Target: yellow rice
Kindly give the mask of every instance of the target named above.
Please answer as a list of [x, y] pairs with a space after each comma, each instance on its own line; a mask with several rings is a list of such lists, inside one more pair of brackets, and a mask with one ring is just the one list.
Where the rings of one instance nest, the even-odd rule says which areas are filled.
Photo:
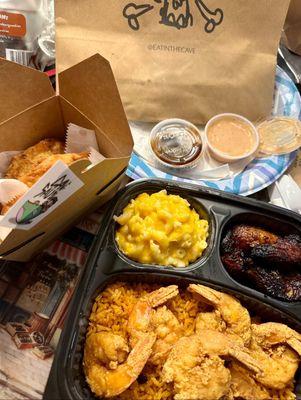
[[[96, 299], [93, 305], [89, 321], [87, 336], [94, 332], [109, 331], [119, 335], [128, 340], [127, 325], [129, 315], [134, 305], [140, 297], [160, 287], [159, 285], [149, 284], [134, 284], [119, 282], [107, 287]], [[169, 400], [173, 399], [174, 393], [172, 384], [168, 384], [162, 381], [161, 372], [163, 365], [157, 366], [147, 364], [142, 372], [143, 380], [139, 379], [131, 385], [131, 387], [114, 399], [127, 400]], [[210, 310], [210, 307], [196, 301], [191, 293], [185, 290], [180, 290], [180, 294], [165, 304], [175, 315], [185, 329], [186, 336], [193, 334], [195, 327], [195, 318], [199, 312]], [[271, 400], [294, 400], [293, 387], [288, 387], [282, 391], [270, 390]]]

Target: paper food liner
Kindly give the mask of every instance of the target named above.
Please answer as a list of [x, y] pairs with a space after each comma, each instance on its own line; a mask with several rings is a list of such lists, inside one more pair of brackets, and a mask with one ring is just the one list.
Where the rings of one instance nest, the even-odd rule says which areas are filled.
[[246, 167], [254, 158], [254, 156], [252, 156], [234, 163], [228, 164], [221, 163], [212, 158], [206, 146], [204, 131], [204, 127], [198, 125], [198, 128], [201, 132], [205, 149], [204, 153], [196, 166], [189, 169], [178, 169], [166, 167], [157, 161], [153, 155], [149, 143], [149, 136], [154, 124], [152, 123], [148, 123], [130, 122], [130, 125], [134, 142], [134, 151], [138, 154], [154, 167], [164, 172], [171, 173], [180, 177], [198, 180], [204, 179], [209, 180], [218, 180], [232, 177], [243, 171]]
[[[65, 139], [65, 153], [75, 153], [88, 152], [89, 156], [88, 158], [91, 164], [90, 167], [100, 162], [105, 158], [100, 154], [95, 133], [93, 130], [86, 129], [70, 123], [67, 128]], [[4, 205], [27, 192], [29, 188], [23, 183], [14, 179], [0, 179], [0, 203]], [[9, 151], [0, 153], [0, 178], [3, 178], [13, 157], [21, 152], [18, 151]], [[0, 234], [0, 240], [1, 238], [1, 232]]]
[[29, 188], [27, 185], [20, 181], [13, 179], [0, 179], [0, 196], [1, 202], [2, 204], [6, 204], [8, 203], [15, 198], [21, 196], [25, 193], [26, 193]]
[[296, 119], [285, 117], [275, 117], [263, 122], [257, 126], [257, 128], [260, 138], [259, 155], [279, 155], [289, 153], [294, 151], [301, 146], [301, 122]]
[[96, 136], [94, 131], [89, 129], [83, 128], [72, 123], [69, 123], [66, 134], [65, 145], [65, 153], [80, 153], [86, 151], [90, 153], [92, 147], [95, 151], [99, 152], [98, 144], [97, 141]]

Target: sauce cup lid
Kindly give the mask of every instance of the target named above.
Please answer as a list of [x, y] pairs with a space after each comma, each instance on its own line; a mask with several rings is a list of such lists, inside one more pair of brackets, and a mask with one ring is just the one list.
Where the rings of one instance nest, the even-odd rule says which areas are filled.
[[188, 121], [174, 118], [162, 121], [153, 128], [150, 135], [150, 145], [152, 152], [157, 160], [163, 165], [174, 168], [185, 168], [194, 166], [197, 162], [203, 153], [204, 145], [201, 133], [197, 127]]
[[260, 139], [259, 152], [264, 155], [279, 155], [288, 153], [297, 150], [301, 145], [301, 122], [297, 119], [286, 117], [273, 117], [263, 122], [259, 125], [257, 127]]

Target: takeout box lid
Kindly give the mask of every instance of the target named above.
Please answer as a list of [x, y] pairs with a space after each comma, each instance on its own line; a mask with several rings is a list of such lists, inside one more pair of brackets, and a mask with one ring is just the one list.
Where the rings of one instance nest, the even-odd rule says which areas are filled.
[[89, 119], [102, 130], [105, 135], [117, 146], [122, 156], [127, 156], [132, 152], [133, 142], [129, 126], [119, 93], [115, 78], [109, 62], [98, 53], [92, 56], [60, 73], [58, 77], [59, 83], [59, 94], [74, 106]]
[[[104, 136], [116, 146], [121, 157], [128, 157], [131, 153], [133, 145], [133, 140], [114, 76], [109, 62], [98, 53], [91, 57], [60, 73], [58, 79], [59, 95], [75, 107], [99, 128]], [[45, 73], [0, 58], [0, 89], [3, 97], [0, 112], [0, 124], [20, 113], [56, 95], [48, 77]]]
[[0, 58], [0, 91], [1, 95], [0, 124], [26, 109], [31, 107], [55, 95], [55, 94], [50, 81], [46, 74], [31, 68], [23, 66], [13, 62]]

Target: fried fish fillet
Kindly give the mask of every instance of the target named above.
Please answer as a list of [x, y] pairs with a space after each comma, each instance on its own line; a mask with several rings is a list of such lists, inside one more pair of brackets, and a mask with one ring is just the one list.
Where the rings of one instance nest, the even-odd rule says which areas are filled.
[[49, 156], [40, 162], [36, 167], [32, 168], [30, 172], [20, 177], [19, 180], [26, 184], [29, 187], [33, 186], [59, 159], [66, 164], [69, 165], [78, 160], [83, 159], [88, 157], [88, 152], [83, 152], [81, 153], [77, 153], [57, 154]]
[[13, 157], [11, 162], [6, 173], [5, 178], [14, 179], [20, 180], [21, 177], [28, 174], [43, 161], [48, 157], [54, 154], [60, 154], [64, 153], [64, 143], [55, 139], [44, 139], [35, 145], [30, 147], [24, 151], [17, 155]]
[[[27, 149], [13, 158], [5, 176], [5, 178], [16, 179], [24, 183], [29, 187], [33, 186], [59, 159], [66, 164], [69, 165], [78, 160], [83, 159], [88, 157], [88, 152], [76, 153], [70, 153], [64, 154], [64, 144], [58, 140], [52, 139], [44, 139], [35, 145]], [[15, 204], [19, 197], [13, 199], [8, 203], [2, 206], [1, 214], [3, 215]]]

